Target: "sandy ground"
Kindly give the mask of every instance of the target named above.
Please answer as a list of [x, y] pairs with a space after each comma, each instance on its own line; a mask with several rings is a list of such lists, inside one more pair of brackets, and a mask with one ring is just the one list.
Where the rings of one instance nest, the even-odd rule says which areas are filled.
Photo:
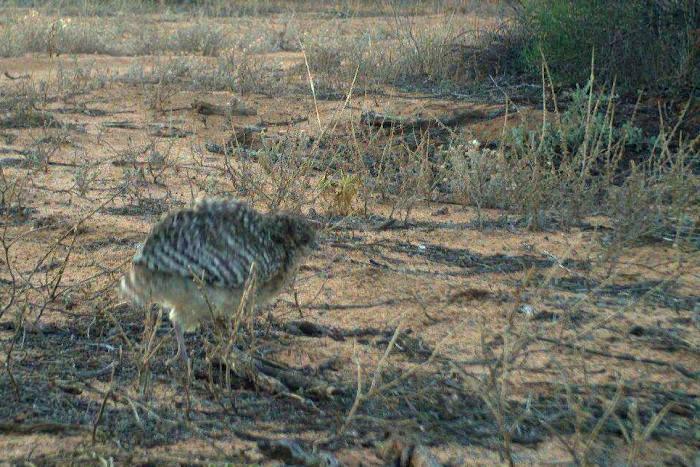
[[[259, 449], [258, 438], [294, 438], [308, 448], [317, 440], [346, 465], [380, 465], [380, 446], [387, 431], [427, 446], [439, 461], [455, 465], [489, 465], [503, 463], [498, 451], [504, 440], [483, 397], [489, 386], [471, 377], [485, 378], [490, 364], [528, 335], [526, 346], [497, 384], [509, 404], [508, 424], [520, 424], [513, 432], [513, 457], [519, 464], [571, 464], [565, 443], [576, 444], [575, 430], [556, 421], [565, 401], [580, 401], [581, 413], [591, 412], [599, 419], [620, 385], [621, 397], [617, 414], [629, 428], [635, 400], [644, 426], [665, 406], [668, 412], [650, 439], [639, 442], [645, 464], [690, 465], [697, 461], [697, 406], [700, 333], [697, 328], [699, 263], [695, 251], [679, 266], [679, 251], [670, 244], [644, 245], [624, 253], [611, 280], [599, 260], [603, 220], [565, 230], [528, 231], [516, 215], [488, 209], [480, 226], [475, 209], [429, 201], [418, 201], [407, 222], [386, 223], [392, 207], [375, 196], [369, 199], [369, 218], [364, 218], [359, 197], [353, 205], [354, 215], [324, 231], [321, 246], [302, 267], [294, 287], [301, 309], [297, 309], [291, 289], [260, 314], [256, 346], [267, 358], [332, 382], [346, 392], [310, 406], [291, 397], [275, 396], [245, 384], [212, 392], [206, 380], [205, 348], [211, 332], [187, 336], [195, 358], [189, 421], [183, 418], [185, 399], [182, 369], [163, 364], [175, 348], [167, 323], [156, 339], [164, 341], [148, 371], [151, 376], [151, 397], [140, 395], [136, 366], [142, 355], [143, 312], [119, 302], [113, 288], [135, 248], [161, 214], [206, 193], [235, 194], [237, 189], [226, 175], [226, 157], [203, 149], [208, 142], [225, 142], [231, 133], [230, 126], [308, 119], [300, 123], [268, 127], [265, 138], [318, 133], [317, 115], [335, 142], [351, 141], [362, 110], [428, 118], [466, 109], [493, 115], [503, 104], [426, 97], [394, 90], [379, 94], [356, 94], [345, 109], [343, 99], [315, 103], [309, 94], [237, 96], [258, 113], [228, 122], [220, 116], [201, 117], [188, 108], [196, 98], [223, 104], [234, 94], [176, 90], [167, 100], [164, 111], [154, 111], [147, 103], [153, 91], [136, 85], [113, 83], [74, 96], [60, 95], [44, 107], [74, 129], [3, 129], [3, 173], [25, 179], [22, 212], [2, 215], [5, 239], [16, 239], [3, 263], [2, 303], [9, 301], [11, 285], [6, 262], [26, 279], [46, 255], [31, 279], [36, 286], [25, 305], [25, 321], [33, 322], [41, 311], [40, 329], [29, 332], [17, 326], [18, 306], [11, 307], [0, 319], [0, 340], [5, 357], [14, 341], [8, 368], [0, 377], [0, 457], [8, 462], [63, 463], [100, 462], [113, 456], [116, 462], [191, 462], [276, 463]], [[0, 69], [13, 76], [29, 74], [33, 82], [53, 79], [60, 67], [88, 66], [108, 75], [123, 73], [135, 62], [148, 63], [149, 57], [59, 56], [34, 55], [0, 60]], [[385, 383], [408, 371], [416, 371], [394, 387], [364, 403], [345, 435], [333, 439], [353, 403], [358, 361], [366, 389], [398, 323], [404, 328], [380, 378]], [[625, 460], [631, 447], [611, 417], [597, 442], [593, 463], [615, 464]], [[503, 116], [466, 122], [458, 130], [486, 144], [496, 140], [503, 130]], [[46, 136], [52, 138], [48, 165], [28, 169], [8, 161]], [[297, 335], [288, 326], [303, 319], [355, 337]], [[303, 64], [303, 55], [295, 51], [266, 55], [287, 69]], [[332, 214], [320, 200], [302, 207], [304, 213], [328, 221]], [[176, 127], [185, 137], [175, 138], [149, 135], [153, 123]], [[47, 284], [56, 281], [60, 271], [59, 296], [40, 311]], [[119, 191], [132, 172], [144, 172], [137, 192]], [[539, 124], [541, 112], [525, 107], [516, 118]], [[92, 181], [82, 194], [75, 184], [82, 169]], [[166, 156], [165, 162], [147, 163], [152, 149]], [[555, 435], [532, 421], [534, 416], [548, 420]], [[80, 114], [75, 108], [99, 109], [103, 116]], [[674, 289], [662, 288], [668, 277], [678, 277]], [[0, 90], [18, 83], [0, 76]], [[132, 124], [133, 128], [109, 128], [115, 121]], [[321, 175], [308, 178], [310, 192]], [[70, 228], [83, 219], [75, 237]], [[95, 444], [91, 432], [99, 416]], [[341, 27], [358, 28], [350, 19]]]

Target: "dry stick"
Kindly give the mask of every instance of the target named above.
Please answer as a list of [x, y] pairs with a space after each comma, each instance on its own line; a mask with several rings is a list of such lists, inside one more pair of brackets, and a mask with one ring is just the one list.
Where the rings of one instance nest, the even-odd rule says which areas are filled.
[[105, 367], [97, 370], [87, 371], [83, 372], [79, 372], [74, 375], [78, 380], [93, 379], [109, 373], [114, 370], [118, 362], [114, 361]]
[[[547, 100], [546, 95], [545, 72], [544, 59], [541, 65], [542, 96], [542, 125], [540, 141], [538, 148], [538, 151], [541, 150], [546, 140], [547, 118], [547, 110], [546, 106]], [[540, 48], [540, 53], [542, 54], [541, 46]]]
[[123, 328], [121, 324], [114, 316], [111, 311], [125, 304], [127, 302], [122, 302], [109, 306], [104, 312], [117, 328], [120, 335], [128, 346], [130, 351], [133, 351], [134, 346], [126, 333]]
[[[216, 323], [216, 310], [209, 299], [209, 295], [206, 292], [206, 284], [204, 283], [203, 276], [199, 276], [193, 272], [192, 268], [189, 268], [192, 279], [206, 304], [212, 321]], [[224, 340], [224, 330], [219, 326], [214, 326], [214, 330], [215, 336], [218, 340], [217, 347], [221, 348]], [[224, 378], [226, 389], [230, 390], [231, 386], [230, 381], [230, 371], [227, 365], [225, 377]], [[230, 341], [232, 337], [229, 331], [228, 340]], [[245, 283], [250, 280], [250, 276]], [[239, 303], [239, 311], [240, 309], [240, 301]], [[241, 300], [243, 302], [243, 296]], [[210, 378], [211, 380], [211, 373]]]
[[[328, 131], [332, 122], [333, 126], [331, 131], [335, 130], [338, 124], [336, 117], [339, 113], [347, 108], [353, 93], [359, 71], [359, 63], [356, 68], [354, 76], [344, 102], [332, 115], [328, 124], [322, 130], [319, 136], [312, 147], [308, 159], [311, 162], [325, 135]], [[310, 201], [314, 204], [320, 196], [321, 193], [320, 192]], [[327, 175], [328, 167], [323, 175]], [[330, 225], [328, 229], [333, 228]], [[342, 219], [338, 222], [338, 223], [342, 222]]]
[[192, 359], [187, 359], [186, 364], [186, 380], [184, 389], [185, 391], [185, 400], [186, 404], [185, 411], [185, 419], [189, 421], [190, 420], [191, 404], [191, 398], [190, 389], [192, 377]]
[[[324, 289], [326, 285], [333, 276], [329, 274], [324, 280], [316, 293], [308, 302], [303, 305], [304, 308], [312, 306], [318, 298]], [[340, 259], [346, 257], [347, 255], [343, 253], [339, 253], [332, 258], [329, 262], [331, 265]]]
[[[227, 363], [227, 369], [225, 378], [227, 388], [230, 389], [230, 371], [233, 367], [231, 364], [231, 354], [236, 350], [235, 347], [240, 328], [247, 314], [251, 315], [250, 319], [248, 323], [249, 333], [253, 335], [252, 329], [254, 318], [251, 313], [247, 313], [255, 306], [254, 300], [257, 278], [257, 263], [252, 261], [249, 271], [248, 276], [244, 285], [244, 290], [231, 324], [231, 328], [228, 328], [227, 342], [223, 351], [224, 359]], [[210, 302], [205, 290], [205, 285], [201, 277], [193, 275], [195, 283], [203, 297], [213, 318], [216, 314], [212, 304]], [[188, 380], [187, 384], [189, 387], [189, 381], [191, 369], [188, 363]], [[252, 373], [255, 368], [255, 364], [249, 364], [250, 370]], [[254, 362], [253, 356], [246, 355], [247, 359]], [[189, 388], [186, 388], [188, 399], [189, 406]], [[222, 344], [224, 339], [223, 334], [220, 337]], [[260, 379], [266, 375], [257, 374]], [[242, 361], [239, 357], [238, 361]]]
[[76, 228], [67, 252], [65, 257], [61, 264], [60, 268], [57, 274], [57, 277], [47, 300], [45, 300], [40, 309], [34, 322], [34, 326], [38, 323], [47, 307], [50, 303], [54, 302], [56, 298], [56, 292], [60, 284], [75, 244], [78, 234], [78, 229]]
[[[103, 276], [110, 275], [122, 271], [122, 268], [131, 262], [133, 258], [129, 257], [113, 268], [107, 268], [98, 262], [94, 262], [93, 265], [99, 269], [101, 269], [101, 271], [93, 275], [65, 286], [65, 287], [56, 297], [63, 295], [69, 292], [73, 289], [90, 283]], [[101, 289], [96, 290], [91, 295], [86, 298], [86, 301], [91, 301], [98, 297], [102, 297], [105, 291], [113, 288], [115, 283], [120, 279], [116, 278], [109, 282]]]
[[585, 450], [584, 459], [589, 451], [590, 451], [602, 430], [605, 423], [614, 412], [618, 405], [622, 395], [623, 384], [621, 378], [618, 382], [618, 386], [614, 397], [601, 417], [589, 435], [587, 442], [585, 444]]
[[260, 125], [265, 127], [274, 126], [289, 126], [308, 121], [310, 119], [307, 117], [303, 117], [294, 117], [289, 120], [283, 121], [270, 121], [260, 120]]
[[[633, 433], [633, 445], [628, 458], [628, 465], [635, 465], [634, 461], [638, 453], [642, 443], [646, 442], [670, 410], [675, 405], [673, 402], [669, 402], [652, 418], [643, 432], [637, 433]], [[618, 419], [618, 423], [620, 423], [619, 418]]]
[[[594, 70], [595, 60], [595, 49], [592, 49], [591, 66], [591, 72], [589, 80], [589, 87], [590, 85], [587, 107], [586, 116], [585, 131], [582, 148], [582, 154], [584, 155], [582, 164], [586, 164], [585, 163], [585, 156], [588, 151], [588, 145], [591, 128], [591, 119], [592, 115], [591, 110], [594, 91], [593, 89], [595, 76]], [[584, 173], [584, 166], [582, 165], [581, 176], [583, 177]]]
[[395, 345], [397, 339], [403, 326], [408, 310], [399, 318], [399, 321], [394, 333], [390, 341], [387, 346], [383, 355], [376, 367], [370, 386], [368, 393], [372, 393], [374, 391], [375, 387], [384, 365], [391, 351]]
[[[22, 278], [21, 272], [17, 269], [17, 275], [14, 274], [10, 255], [10, 250], [16, 242], [24, 238], [31, 233], [48, 228], [48, 226], [30, 229], [26, 232], [18, 235], [8, 242], [7, 236], [10, 223], [5, 221], [0, 242], [3, 248], [4, 256], [4, 260], [11, 279], [12, 288], [10, 298], [7, 304], [0, 309], [0, 319], [11, 308], [17, 299], [18, 291], [17, 277]], [[20, 195], [24, 187], [23, 184], [27, 183], [27, 178], [15, 179], [12, 183], [8, 182], [2, 166], [0, 166], [0, 180], [6, 188], [0, 195], [4, 204], [10, 205], [14, 199], [18, 201], [17, 205], [21, 205]], [[7, 192], [11, 184], [11, 192], [6, 196]], [[22, 185], [18, 187], [21, 182]]]
[[68, 432], [76, 432], [85, 431], [84, 427], [80, 425], [46, 422], [28, 423], [0, 423], [0, 433], [5, 434], [21, 434], [25, 435], [30, 434], [44, 433], [49, 434], [56, 434]]
[[121, 397], [125, 398], [131, 409], [134, 416], [135, 420], [141, 429], [144, 430], [144, 427], [142, 422], [138, 413], [138, 410], [134, 402], [126, 394], [122, 393]]
[[[357, 366], [357, 390], [355, 399], [351, 408], [346, 417], [345, 421], [338, 432], [338, 436], [342, 435], [346, 430], [360, 406], [362, 402], [365, 398], [362, 393], [362, 377], [361, 364], [356, 349], [356, 341], [353, 339], [353, 354], [355, 362]], [[394, 346], [397, 339], [407, 311], [401, 318], [393, 335], [388, 345], [382, 358], [376, 367], [375, 371], [368, 394], [373, 393], [379, 373], [383, 365], [391, 350]]]
[[[678, 277], [674, 275], [663, 281], [643, 294], [638, 300], [630, 302], [620, 310], [612, 311], [598, 320], [595, 321], [573, 337], [572, 341], [577, 341], [599, 327], [616, 317], [621, 315], [639, 303], [641, 303], [648, 296], [662, 289], [662, 287], [671, 282], [676, 280]], [[601, 289], [605, 285], [612, 281], [615, 276], [611, 275], [610, 280], [606, 280], [575, 304], [571, 311], [574, 312], [578, 310], [583, 303], [585, 298], [589, 296], [594, 292]]]
[[[538, 422], [542, 424], [549, 433], [555, 437], [571, 456], [574, 463], [577, 466], [581, 465], [581, 462], [575, 448], [571, 445], [569, 441], [556, 429], [552, 426], [550, 422], [545, 419], [546, 415], [541, 413], [538, 409], [534, 408], [533, 411], [539, 415]], [[555, 418], [561, 417], [563, 415], [559, 414]]]
[[[141, 393], [146, 394], [148, 387], [148, 375], [147, 371], [149, 367], [150, 360], [160, 348], [165, 339], [161, 339], [153, 350], [151, 351], [155, 337], [158, 325], [160, 322], [162, 315], [162, 308], [159, 308], [157, 317], [155, 321], [152, 325], [150, 337], [146, 346], [143, 351], [143, 355], [138, 366], [139, 382]], [[148, 319], [144, 327], [144, 336], [147, 331], [146, 324], [150, 325], [152, 316], [152, 315], [148, 309], [146, 315]]]
[[[430, 365], [436, 358], [443, 344], [454, 334], [451, 332], [441, 340], [435, 347], [433, 351], [426, 361], [415, 365], [393, 380], [383, 385], [367, 391], [368, 392], [362, 395], [360, 385], [358, 384], [358, 391], [356, 398], [343, 426], [339, 432], [338, 436], [343, 434], [361, 403], [374, 396], [393, 388], [413, 375], [420, 369]], [[388, 350], [394, 344], [398, 334], [396, 333], [387, 347]], [[358, 374], [359, 376], [361, 370], [359, 367], [359, 359], [358, 361]], [[375, 377], [378, 375], [375, 370]], [[360, 381], [358, 376], [358, 381]]]
[[314, 84], [307, 56], [303, 43], [300, 39], [299, 42], [304, 59], [308, 78], [313, 98], [317, 121], [319, 127], [319, 131], [323, 132], [323, 127], [321, 121], [320, 116]]
[[[304, 317], [302, 309], [299, 300], [298, 296], [298, 292], [296, 289], [295, 284], [292, 285], [293, 291], [294, 305], [295, 305], [298, 311], [300, 318], [303, 319]], [[296, 278], [295, 277], [294, 282], [296, 282]]]
[[545, 57], [541, 47], [540, 48], [540, 52], [544, 68], [545, 73], [547, 77], [547, 81], [549, 85], [550, 93], [552, 97], [555, 115], [557, 117], [557, 121], [560, 131], [563, 128], [559, 111], [558, 106], [556, 94], [554, 88], [552, 76], [548, 66], [548, 63]]
[[[253, 302], [255, 296], [257, 285], [257, 263], [253, 261], [250, 267], [248, 277], [244, 286], [244, 291], [241, 298], [237, 312], [235, 316], [234, 325], [232, 332], [232, 340], [229, 344], [229, 349], [230, 351], [235, 344], [235, 340], [242, 321], [245, 317], [247, 311], [250, 313], [255, 305]], [[254, 322], [253, 324], [254, 317], [251, 316], [249, 323], [248, 330], [252, 335]]]
[[360, 361], [357, 355], [356, 342], [357, 341], [353, 340], [353, 358], [356, 364], [357, 374], [357, 389], [355, 398], [352, 406], [346, 417], [344, 424], [340, 428], [338, 436], [342, 435], [345, 431], [360, 405], [362, 400], [362, 370]]
[[[507, 93], [496, 81], [493, 76], [489, 75], [490, 80], [494, 85], [504, 96], [504, 103], [507, 109], [511, 107], [516, 114], [519, 110], [517, 104], [509, 97]], [[507, 117], [506, 122], [507, 124]]]
[[[114, 390], [118, 402], [122, 402], [122, 399], [126, 400], [132, 409], [139, 427], [145, 429], [138, 415], [137, 408], [141, 409], [145, 413], [152, 418], [172, 426], [180, 426], [183, 421], [166, 418], [160, 415], [154, 410], [144, 403], [130, 398], [126, 393]], [[243, 439], [255, 441], [266, 439], [244, 431], [238, 430], [234, 427], [228, 427], [228, 430]], [[196, 433], [206, 439], [211, 441], [211, 437], [197, 425], [190, 421], [185, 421], [186, 426], [191, 429]], [[87, 386], [91, 390], [102, 396], [103, 392], [93, 387]], [[212, 443], [212, 447], [220, 451], [222, 450]]]
[[5, 264], [7, 265], [7, 269], [11, 279], [11, 293], [10, 298], [6, 304], [0, 309], [0, 319], [4, 316], [5, 312], [10, 309], [13, 305], [17, 297], [17, 281], [15, 275], [12, 270], [12, 265], [10, 261], [9, 255], [9, 251], [11, 247], [6, 241], [6, 234], [9, 223], [6, 222], [1, 241], [3, 248], [4, 252]]
[[74, 226], [69, 229], [51, 245], [49, 249], [36, 264], [33, 270], [27, 278], [23, 278], [27, 284], [31, 287], [31, 280], [33, 276], [44, 262], [58, 246], [64, 240], [72, 233], [76, 232], [82, 224], [93, 216], [105, 206], [114, 200], [118, 196], [124, 192], [126, 188], [120, 188], [111, 197], [91, 211], [77, 222]]
[[[309, 161], [307, 165], [310, 166], [312, 160], [322, 141], [324, 136], [333, 123], [333, 131], [337, 126], [336, 115], [347, 107], [352, 97], [359, 71], [359, 62], [356, 68], [352, 81], [344, 102], [342, 106], [336, 110], [332, 116], [330, 121], [326, 127], [321, 128], [320, 116], [317, 105], [312, 76], [311, 77], [308, 61], [302, 43], [302, 51], [303, 51], [307, 69], [309, 82], [313, 93], [314, 103], [319, 124], [320, 132], [319, 136], [312, 147], [307, 161]], [[316, 300], [322, 291], [326, 283], [331, 278], [327, 278], [321, 286], [316, 294], [309, 304]], [[320, 192], [312, 201], [314, 204], [320, 195]], [[334, 227], [329, 225], [327, 229], [331, 229]], [[338, 222], [338, 223], [342, 222], [342, 219]], [[336, 260], [334, 258], [331, 263]]]
[[114, 384], [114, 378], [116, 366], [112, 368], [109, 389], [106, 391], [103, 399], [97, 416], [92, 428], [91, 439], [93, 446], [96, 442], [96, 434], [98, 426], [102, 418], [108, 399], [111, 395], [113, 390]]

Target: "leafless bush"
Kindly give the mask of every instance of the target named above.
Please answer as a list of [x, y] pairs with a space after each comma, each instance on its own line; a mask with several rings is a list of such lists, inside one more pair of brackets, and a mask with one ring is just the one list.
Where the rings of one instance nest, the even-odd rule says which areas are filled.
[[698, 138], [685, 140], [681, 139], [675, 148], [671, 148], [668, 136], [663, 132], [648, 158], [639, 164], [633, 164], [621, 186], [610, 186], [606, 202], [613, 229], [612, 235], [605, 237], [609, 253], [620, 254], [624, 246], [631, 246], [647, 241], [664, 241], [678, 246], [687, 245], [697, 248], [699, 244], [697, 193], [700, 188], [700, 181], [694, 170], [693, 154], [697, 154]]
[[366, 215], [371, 196], [376, 197], [380, 203], [388, 204], [391, 208], [390, 218], [403, 211], [403, 220], [408, 221], [412, 210], [417, 203], [431, 195], [442, 178], [443, 165], [434, 156], [435, 147], [429, 138], [416, 133], [408, 132], [401, 134], [392, 129], [388, 131], [367, 129], [362, 131], [356, 131], [353, 136], [348, 158], [348, 151], [340, 152], [325, 162], [332, 168], [340, 166], [340, 169], [349, 170], [356, 174], [361, 183], [359, 190], [362, 196]]
[[178, 28], [167, 42], [167, 50], [174, 50], [181, 53], [188, 54], [200, 54], [206, 56], [217, 56], [225, 44], [226, 40], [225, 34], [222, 28], [218, 25], [209, 23], [200, 22], [184, 28]]
[[462, 85], [465, 81], [463, 75], [465, 69], [459, 46], [466, 40], [457, 21], [448, 20], [437, 27], [427, 28], [417, 23], [413, 17], [404, 16], [397, 11], [388, 30], [368, 31], [361, 35], [339, 36], [330, 31], [322, 32], [306, 39], [304, 44], [308, 52], [309, 62], [318, 78], [318, 88], [337, 92], [350, 81], [358, 68], [357, 87], [361, 89], [385, 84], [393, 84], [406, 87], [447, 86]]
[[276, 78], [275, 71], [257, 57], [243, 53], [240, 57], [232, 53], [218, 58], [215, 64], [205, 60], [187, 57], [157, 61], [151, 69], [139, 63], [132, 66], [123, 74], [115, 78], [117, 81], [139, 85], [156, 85], [168, 88], [173, 92], [178, 89], [183, 89], [197, 91], [226, 91], [240, 93], [260, 92], [272, 94], [278, 93], [282, 84]]
[[251, 152], [241, 147], [234, 149], [226, 160], [226, 174], [234, 192], [245, 197], [264, 204], [270, 210], [287, 209], [298, 212], [304, 206], [309, 204], [313, 195], [307, 188], [311, 185], [312, 163], [307, 154], [307, 145], [304, 138], [301, 134], [298, 139], [293, 136], [275, 141], [263, 139], [261, 148]]
[[29, 179], [29, 175], [24, 175], [13, 170], [0, 166], [0, 209], [3, 216], [10, 216], [22, 213], [26, 206], [26, 190]]
[[73, 174], [73, 187], [71, 191], [74, 191], [79, 197], [86, 198], [90, 192], [99, 175], [98, 170], [94, 163], [91, 163], [85, 153], [84, 153], [79, 156], [81, 162], [77, 164]]

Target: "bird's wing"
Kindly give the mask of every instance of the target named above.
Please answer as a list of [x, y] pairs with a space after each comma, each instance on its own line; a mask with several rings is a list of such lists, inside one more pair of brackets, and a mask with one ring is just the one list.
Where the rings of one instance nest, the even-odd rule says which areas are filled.
[[228, 206], [200, 206], [192, 210], [186, 210], [170, 214], [155, 226], [142, 248], [134, 258], [134, 262], [146, 265], [150, 269], [182, 276], [196, 278], [207, 284], [230, 288], [242, 287], [245, 283], [253, 260], [257, 263], [259, 274], [264, 277], [271, 275], [279, 265], [279, 255], [273, 242], [260, 226], [260, 219], [254, 212], [235, 204]]

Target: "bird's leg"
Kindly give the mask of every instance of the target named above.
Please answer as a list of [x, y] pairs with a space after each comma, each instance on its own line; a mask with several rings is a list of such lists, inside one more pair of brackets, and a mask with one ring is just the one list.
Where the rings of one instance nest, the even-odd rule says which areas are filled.
[[182, 328], [180, 324], [176, 322], [173, 322], [173, 325], [178, 348], [176, 355], [172, 358], [166, 362], [169, 366], [178, 358], [182, 360], [187, 369], [189, 362], [189, 358], [187, 354], [184, 337], [184, 333]]

